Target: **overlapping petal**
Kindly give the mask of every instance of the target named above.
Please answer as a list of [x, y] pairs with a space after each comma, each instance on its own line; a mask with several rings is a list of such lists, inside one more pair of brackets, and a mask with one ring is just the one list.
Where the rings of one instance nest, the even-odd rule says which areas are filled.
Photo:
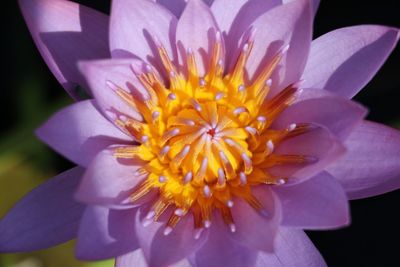
[[313, 244], [302, 230], [284, 227], [281, 227], [278, 232], [276, 240], [275, 249], [274, 253], [267, 253], [263, 252], [259, 253], [256, 262], [253, 266], [258, 267], [272, 266], [277, 267], [322, 267], [327, 266], [323, 258]]
[[[201, 247], [206, 242], [208, 235], [207, 231], [203, 232], [198, 239], [194, 239], [193, 220], [191, 216], [184, 216], [171, 233], [166, 236], [164, 235], [165, 223], [157, 222], [152, 223], [146, 227], [142, 224], [145, 214], [141, 211], [137, 212], [135, 227], [137, 236], [145, 257], [150, 266], [156, 267], [169, 265], [178, 262], [184, 258], [187, 257]], [[207, 243], [208, 246], [211, 243]]]
[[233, 219], [236, 226], [236, 232], [230, 235], [230, 237], [240, 243], [245, 245], [254, 250], [260, 250], [269, 252], [273, 251], [275, 236], [282, 218], [282, 214], [280, 201], [273, 194], [269, 187], [260, 186], [252, 191], [263, 206], [264, 210], [260, 212], [255, 211], [252, 207], [242, 200], [236, 201], [234, 207], [232, 210]]
[[132, 138], [126, 135], [107, 120], [96, 108], [93, 100], [86, 100], [72, 105], [57, 113], [52, 117], [40, 128], [36, 132], [40, 139], [57, 151], [72, 161], [82, 166], [86, 167], [100, 151], [113, 144], [118, 143], [125, 143], [133, 140]]
[[110, 209], [98, 206], [88, 206], [83, 215], [78, 235], [78, 241], [76, 247], [76, 254], [78, 258], [85, 260], [97, 260], [111, 258], [126, 254], [139, 248], [138, 242], [135, 234], [133, 225], [135, 221], [136, 209], [118, 210], [110, 210]]
[[[76, 198], [80, 201], [90, 204], [107, 206], [112, 207], [130, 208], [134, 206], [134, 204], [130, 202], [129, 197], [133, 189], [142, 181], [143, 177], [140, 175], [135, 173], [143, 164], [139, 161], [122, 161], [114, 157], [112, 148], [101, 151], [97, 156], [96, 156], [88, 167], [76, 194]], [[136, 203], [135, 205], [140, 205]]]
[[332, 133], [339, 137], [343, 141], [363, 119], [367, 112], [365, 108], [354, 102], [337, 97], [319, 97], [298, 102], [288, 107], [279, 117], [276, 122], [276, 124], [282, 127], [291, 123], [302, 123], [306, 122], [324, 126]]
[[86, 87], [83, 77], [79, 72], [76, 65], [78, 61], [91, 59], [106, 58], [110, 56], [108, 42], [108, 26], [109, 20], [108, 16], [99, 12], [79, 4], [69, 1], [37, 0], [20, 0], [19, 3], [23, 14], [33, 38], [42, 56], [51, 70], [58, 80], [72, 97], [76, 99], [80, 98], [77, 90], [77, 86]]
[[78, 230], [79, 222], [85, 209], [83, 204], [76, 202], [73, 198], [73, 194], [76, 189], [84, 171], [81, 167], [76, 167], [53, 178], [36, 188], [19, 201], [0, 222], [0, 252], [24, 252], [43, 249], [63, 243], [76, 237]]
[[372, 122], [365, 121], [356, 128], [345, 142], [348, 151], [346, 155], [327, 169], [330, 173], [338, 179], [346, 191], [350, 199], [358, 199], [382, 194], [400, 188], [400, 132], [392, 128]]
[[[176, 33], [177, 50], [179, 54], [180, 62], [183, 66], [186, 66], [186, 58], [188, 49], [192, 49], [195, 56], [199, 74], [201, 76], [205, 74], [208, 67], [212, 51], [212, 44], [214, 44], [216, 39], [216, 32], [219, 31], [218, 26], [210, 9], [202, 0], [190, 0], [186, 6], [178, 22]], [[219, 59], [224, 60], [224, 55]]]
[[347, 98], [351, 98], [356, 94], [367, 84], [380, 68], [394, 48], [399, 38], [399, 30], [383, 26], [369, 25], [362, 25], [339, 29], [328, 33], [314, 40], [311, 47], [310, 56], [303, 74], [304, 86], [309, 87], [325, 89]]
[[263, 67], [266, 67], [279, 50], [288, 45], [290, 45], [289, 49], [272, 77], [272, 89], [271, 96], [291, 83], [297, 82], [300, 78], [303, 72], [308, 56], [312, 35], [312, 23], [313, 19], [312, 8], [312, 3], [308, 0], [300, 0], [276, 7], [258, 18], [251, 24], [257, 31], [255, 37], [254, 46], [246, 67], [250, 80], [259, 73]]
[[282, 207], [282, 211], [283, 217], [281, 222], [283, 226], [294, 227], [305, 229], [322, 229], [335, 228], [347, 225], [349, 222], [349, 209], [346, 195], [340, 183], [332, 176], [328, 172], [323, 172], [302, 183], [291, 186], [274, 187], [273, 190], [277, 195], [280, 200]]

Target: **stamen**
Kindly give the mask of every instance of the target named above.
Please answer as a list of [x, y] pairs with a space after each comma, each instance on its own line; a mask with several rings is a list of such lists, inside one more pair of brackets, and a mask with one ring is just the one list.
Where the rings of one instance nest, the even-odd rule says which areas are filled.
[[224, 185], [225, 183], [225, 174], [223, 169], [221, 168], [219, 168], [218, 171], [218, 184], [220, 185]]
[[200, 103], [196, 100], [195, 99], [191, 99], [191, 103], [194, 108], [199, 112], [203, 111], [202, 110]]
[[268, 150], [269, 154], [273, 152], [272, 151], [274, 150], [274, 145], [272, 141], [273, 140], [268, 140], [266, 144], [266, 146]]
[[208, 229], [209, 228], [211, 227], [211, 221], [209, 220], [205, 220], [204, 223], [204, 227]]
[[208, 164], [208, 159], [206, 156], [204, 159], [203, 157], [203, 161], [202, 159], [201, 165], [198, 171], [195, 176], [195, 178], [196, 180], [203, 179], [206, 173], [207, 168]]
[[152, 114], [153, 121], [154, 120], [155, 120], [160, 116], [160, 112], [156, 111], [155, 110]]
[[265, 116], [258, 116], [257, 119], [258, 122], [265, 123], [267, 119]]
[[232, 224], [229, 224], [230, 231], [233, 233], [237, 232], [236, 231], [236, 225], [234, 223], [230, 223]]
[[242, 84], [238, 87], [238, 92], [242, 92], [246, 90], [245, 86]]
[[226, 203], [229, 208], [232, 208], [234, 206], [234, 202], [232, 200], [228, 200], [227, 203]]
[[194, 237], [197, 241], [199, 239], [204, 229], [205, 228], [198, 228], [194, 230]]
[[290, 124], [288, 127], [288, 131], [290, 132], [296, 129], [297, 125], [294, 123]]
[[204, 78], [200, 78], [199, 81], [199, 86], [201, 87], [205, 87], [206, 86], [206, 82]]
[[169, 152], [170, 148], [170, 146], [166, 145], [168, 146], [163, 147], [160, 152], [160, 157], [162, 158]]
[[242, 153], [241, 156], [243, 160], [245, 169], [245, 174], [250, 174], [252, 170], [252, 162], [248, 155], [246, 153]]
[[253, 127], [247, 126], [246, 125], [245, 130], [252, 135], [256, 135], [258, 132], [256, 131], [258, 130]]
[[180, 131], [178, 128], [174, 128], [169, 131], [165, 132], [163, 136], [162, 135], [161, 144], [165, 144], [168, 140], [177, 135], [181, 132]]
[[183, 210], [179, 208], [175, 210], [174, 213], [176, 215], [180, 217], [181, 217], [185, 214], [184, 210]]
[[216, 94], [215, 99], [217, 101], [221, 100], [224, 96], [226, 94], [222, 92], [220, 92]]
[[170, 93], [168, 96], [169, 99], [172, 100], [176, 100], [176, 95], [174, 93]]
[[280, 179], [276, 179], [278, 180], [276, 181], [278, 185], [282, 185], [286, 184], [286, 180], [282, 178], [278, 178]]

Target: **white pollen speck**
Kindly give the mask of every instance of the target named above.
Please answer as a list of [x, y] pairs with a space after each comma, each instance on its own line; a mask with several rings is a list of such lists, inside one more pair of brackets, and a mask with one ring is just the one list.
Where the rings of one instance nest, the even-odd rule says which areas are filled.
[[236, 225], [234, 223], [230, 223], [232, 224], [229, 224], [230, 231], [233, 233], [237, 232], [236, 231]]
[[172, 232], [173, 228], [169, 226], [167, 226], [164, 230], [163, 234], [166, 236], [170, 234]]
[[158, 180], [161, 184], [162, 183], [166, 182], [166, 177], [162, 175], [160, 175]]
[[211, 221], [209, 220], [205, 220], [204, 223], [204, 227], [206, 228], [210, 228], [211, 226]]
[[294, 123], [290, 124], [288, 127], [288, 131], [292, 131], [298, 126]]

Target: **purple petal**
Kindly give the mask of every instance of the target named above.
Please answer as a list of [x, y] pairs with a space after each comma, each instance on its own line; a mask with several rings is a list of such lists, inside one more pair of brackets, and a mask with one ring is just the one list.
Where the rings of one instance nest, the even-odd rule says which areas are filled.
[[341, 227], [349, 224], [350, 220], [348, 203], [346, 195], [340, 183], [332, 176], [328, 172], [323, 172], [302, 183], [290, 186], [276, 186], [272, 189], [277, 195], [281, 202], [283, 218], [281, 223], [283, 226], [298, 227], [304, 229], [325, 229]]
[[199, 239], [194, 239], [193, 221], [192, 216], [184, 216], [168, 236], [164, 236], [165, 223], [155, 222], [152, 223], [146, 227], [143, 226], [142, 222], [144, 215], [140, 210], [137, 214], [135, 227], [137, 236], [141, 247], [142, 248], [146, 259], [150, 266], [158, 267], [159, 266], [169, 266], [169, 264], [175, 263], [190, 255], [202, 246], [208, 238], [208, 232], [204, 230]]
[[[190, 0], [186, 6], [178, 22], [176, 36], [177, 47], [181, 64], [186, 66], [186, 57], [188, 49], [192, 49], [196, 59], [199, 75], [203, 76], [207, 71], [212, 51], [212, 46], [215, 42], [216, 38], [215, 37], [217, 31], [219, 30], [214, 17], [209, 7], [201, 0]], [[220, 60], [224, 60], [223, 56]]]
[[52, 117], [42, 126], [36, 132], [39, 138], [58, 152], [77, 164], [86, 167], [100, 151], [113, 144], [132, 142], [134, 140], [123, 133], [100, 114], [98, 110], [95, 108], [92, 100], [88, 100], [77, 103], [66, 108], [57, 113]]
[[141, 167], [143, 163], [135, 161], [134, 160], [125, 162], [120, 160], [113, 156], [112, 148], [99, 153], [93, 160], [89, 166], [76, 193], [76, 198], [80, 201], [90, 204], [97, 205], [105, 205], [111, 207], [125, 206], [128, 208], [135, 206], [134, 204], [129, 201], [129, 197], [136, 186], [143, 180], [143, 176], [140, 176], [134, 172]]
[[43, 58], [57, 79], [74, 99], [79, 99], [76, 89], [78, 85], [86, 87], [86, 83], [76, 67], [77, 62], [84, 59], [88, 59], [105, 58], [109, 57], [108, 34], [108, 25], [109, 21], [108, 16], [84, 6], [68, 1], [38, 0], [18, 0], [23, 14], [33, 38]]
[[346, 155], [327, 169], [331, 174], [337, 178], [344, 188], [350, 199], [355, 199], [364, 198], [381, 194], [400, 188], [400, 132], [392, 128], [368, 121], [365, 121], [356, 128], [345, 142], [348, 151]]
[[309, 156], [306, 158], [307, 164], [287, 164], [275, 166], [268, 170], [269, 172], [277, 177], [288, 178], [289, 183], [294, 184], [299, 182], [303, 182], [324, 170], [328, 166], [339, 159], [346, 151], [343, 145], [337, 137], [332, 134], [326, 128], [320, 127], [314, 125], [312, 130], [299, 136], [293, 137], [283, 142], [275, 149], [274, 153], [286, 155], [300, 155]]
[[342, 140], [348, 137], [351, 132], [363, 119], [367, 113], [366, 109], [360, 105], [346, 99], [335, 97], [324, 97], [322, 98], [310, 99], [298, 102], [288, 107], [278, 118], [276, 123], [284, 127], [292, 123], [308, 122], [326, 127], [328, 129]]
[[276, 238], [275, 249], [274, 253], [270, 253], [260, 252], [258, 255], [256, 264], [253, 266], [258, 267], [272, 266], [275, 267], [322, 267], [327, 266], [323, 258], [313, 244], [302, 230], [290, 228], [281, 227]]
[[254, 46], [246, 67], [248, 74], [251, 79], [261, 72], [262, 68], [265, 68], [279, 50], [283, 48], [287, 45], [290, 45], [289, 49], [284, 56], [272, 77], [273, 82], [271, 96], [291, 83], [297, 82], [300, 78], [303, 72], [306, 63], [311, 42], [312, 32], [312, 23], [313, 19], [311, 2], [307, 0], [299, 0], [288, 4], [279, 6], [273, 9], [256, 19], [252, 26], [257, 29], [255, 36]]
[[152, 1], [142, 0], [131, 1], [123, 0], [114, 0], [112, 4], [110, 24], [110, 45], [113, 57], [130, 57], [133, 55], [158, 67], [161, 67], [158, 51], [153, 39], [155, 37], [166, 49], [168, 53], [172, 58], [176, 58], [175, 48], [175, 32], [177, 20], [173, 14], [164, 7]]
[[133, 267], [131, 266], [140, 267], [148, 267], [148, 265], [143, 254], [143, 251], [140, 249], [138, 249], [134, 251], [121, 256], [117, 257], [115, 263], [115, 267]]
[[[207, 242], [196, 252], [194, 256], [189, 258], [193, 266], [200, 267], [217, 267], [226, 266], [233, 267], [254, 266], [257, 255], [257, 250], [252, 249], [233, 240], [229, 237], [232, 233], [228, 232], [228, 226], [223, 223], [221, 219], [213, 220], [213, 225], [211, 226], [209, 236]], [[264, 230], [261, 229], [260, 232]]]
[[[317, 13], [319, 5], [320, 5], [320, 0], [311, 0], [313, 8], [313, 11], [314, 15]], [[298, 1], [296, 0], [282, 0], [282, 3], [285, 4], [295, 1]]]
[[119, 87], [127, 92], [131, 91], [131, 87], [136, 88], [142, 93], [144, 90], [131, 69], [131, 64], [139, 67], [143, 66], [141, 61], [134, 59], [112, 59], [110, 60], [102, 60], [96, 61], [80, 62], [79, 67], [86, 79], [95, 98], [96, 103], [106, 117], [112, 121], [114, 121], [113, 116], [122, 114], [140, 120], [142, 119], [136, 107], [129, 105], [119, 97], [116, 93], [110, 86], [110, 82], [114, 85]]
[[89, 206], [84, 213], [79, 230], [76, 250], [77, 258], [85, 260], [98, 260], [116, 257], [135, 250], [139, 247], [134, 228], [136, 209], [120, 210], [111, 210], [103, 207]]
[[275, 236], [281, 219], [281, 213], [279, 200], [274, 196], [269, 187], [264, 186], [260, 187], [254, 189], [253, 192], [257, 198], [263, 205], [264, 209], [262, 213], [258, 212], [242, 200], [236, 201], [232, 210], [233, 219], [236, 226], [237, 231], [229, 236], [238, 242], [247, 246], [252, 249], [272, 252], [273, 250]]
[[351, 98], [356, 94], [367, 84], [380, 68], [394, 48], [399, 38], [399, 30], [382, 26], [368, 25], [357, 26], [344, 28], [333, 31], [326, 34], [313, 41], [308, 62], [303, 75], [304, 82], [304, 86], [325, 89], [347, 98]]
[[80, 220], [84, 211], [85, 207], [81, 204], [73, 200], [73, 193], [76, 189], [84, 170], [78, 166], [51, 179], [32, 191], [16, 204], [0, 222], [0, 252], [25, 252], [48, 248], [65, 242], [76, 237]]
[[[178, 18], [180, 17], [186, 5], [188, 0], [173, 0], [175, 1], [167, 0], [152, 0], [164, 6], [168, 9]], [[215, 1], [213, 0], [203, 0], [203, 2], [204, 2], [209, 6]]]
[[219, 28], [223, 34], [227, 52], [227, 65], [229, 66], [233, 60], [237, 57], [238, 42], [240, 38], [249, 28], [250, 25], [259, 17], [267, 12], [274, 7], [281, 4], [281, 0], [234, 0], [236, 1], [228, 0], [217, 0], [212, 3], [211, 9], [218, 24]]

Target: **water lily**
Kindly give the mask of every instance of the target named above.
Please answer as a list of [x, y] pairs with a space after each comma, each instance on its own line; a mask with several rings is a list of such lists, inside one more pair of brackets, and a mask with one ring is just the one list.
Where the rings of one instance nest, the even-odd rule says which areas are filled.
[[364, 120], [367, 110], [349, 99], [359, 92], [378, 70], [395, 46], [399, 37], [398, 29], [375, 25], [348, 27], [328, 33], [312, 41], [313, 17], [319, 2], [306, 0], [284, 1], [198, 0], [181, 1], [113, 0], [110, 17], [72, 2], [60, 0], [21, 0], [20, 5], [36, 44], [53, 73], [74, 98], [79, 99], [76, 88], [85, 88], [92, 99], [78, 102], [58, 112], [37, 131], [39, 138], [79, 166], [53, 178], [23, 198], [0, 222], [0, 250], [8, 252], [42, 249], [77, 237], [77, 258], [91, 260], [117, 257], [116, 266], [325, 266], [324, 260], [301, 229], [325, 229], [342, 227], [349, 224], [348, 200], [372, 196], [397, 189], [400, 185], [400, 133], [388, 127]]

